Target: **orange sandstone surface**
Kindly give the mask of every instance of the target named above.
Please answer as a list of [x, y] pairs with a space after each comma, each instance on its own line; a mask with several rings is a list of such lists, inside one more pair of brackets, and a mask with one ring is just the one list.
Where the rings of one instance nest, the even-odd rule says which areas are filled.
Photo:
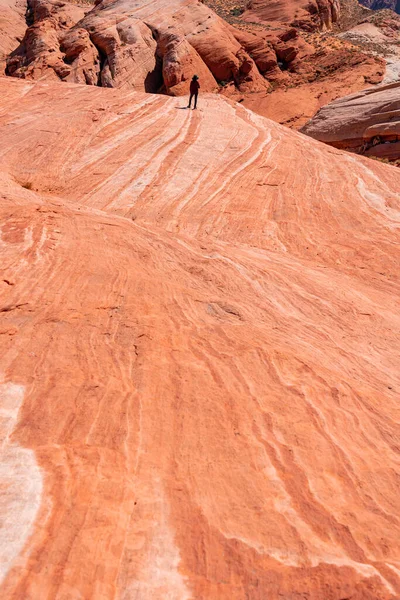
[[399, 336], [400, 173], [395, 168], [342, 152], [280, 126], [216, 95], [203, 96], [198, 111], [180, 110], [183, 100], [124, 90], [0, 79], [0, 145], [1, 275], [0, 279], [1, 403], [1, 492], [0, 597], [4, 600], [304, 600], [396, 600], [400, 593], [399, 423], [400, 419]]
[[0, 73], [4, 74], [7, 56], [16, 48], [23, 39], [26, 28], [25, 14], [26, 12], [26, 3], [22, 0], [0, 0]]
[[331, 29], [333, 24], [339, 20], [340, 14], [340, 0], [334, 0], [291, 0], [249, 0], [244, 13], [243, 17], [245, 21], [256, 22], [278, 22], [285, 23], [303, 28], [307, 30], [320, 29]]

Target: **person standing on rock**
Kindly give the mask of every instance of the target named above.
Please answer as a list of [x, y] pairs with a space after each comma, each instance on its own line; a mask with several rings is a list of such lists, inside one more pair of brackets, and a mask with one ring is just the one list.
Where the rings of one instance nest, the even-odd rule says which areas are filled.
[[191, 108], [191, 104], [194, 96], [194, 106], [193, 110], [197, 108], [197, 103], [200, 86], [198, 79], [199, 79], [197, 75], [194, 75], [191, 81], [190, 86], [190, 96], [189, 103], [187, 108]]

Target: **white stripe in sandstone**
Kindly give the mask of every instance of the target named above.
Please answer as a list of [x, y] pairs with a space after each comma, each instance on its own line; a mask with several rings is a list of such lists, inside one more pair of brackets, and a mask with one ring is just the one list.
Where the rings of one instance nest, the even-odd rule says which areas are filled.
[[0, 503], [1, 516], [0, 527], [0, 584], [10, 569], [17, 561], [33, 531], [33, 527], [41, 503], [43, 488], [43, 479], [40, 467], [38, 465], [33, 451], [20, 446], [12, 439], [13, 432], [18, 422], [19, 413], [24, 397], [24, 387], [10, 382], [1, 382], [0, 387], [0, 430], [1, 434], [0, 455], [0, 480], [1, 484]]

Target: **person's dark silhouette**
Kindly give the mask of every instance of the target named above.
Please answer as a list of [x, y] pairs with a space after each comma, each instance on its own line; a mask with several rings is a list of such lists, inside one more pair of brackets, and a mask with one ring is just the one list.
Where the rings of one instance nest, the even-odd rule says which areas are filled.
[[198, 93], [199, 93], [200, 85], [198, 79], [199, 79], [197, 75], [194, 75], [191, 81], [190, 86], [190, 97], [189, 101], [188, 108], [191, 108], [191, 104], [194, 96], [194, 109], [198, 108], [197, 107]]

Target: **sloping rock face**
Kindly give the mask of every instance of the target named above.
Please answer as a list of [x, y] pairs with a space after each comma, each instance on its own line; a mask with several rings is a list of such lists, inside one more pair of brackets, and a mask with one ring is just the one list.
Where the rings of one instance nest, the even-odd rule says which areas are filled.
[[339, 20], [340, 14], [340, 4], [339, 0], [312, 0], [308, 2], [305, 0], [273, 0], [250, 0], [247, 6], [247, 9], [243, 15], [244, 20], [260, 22], [281, 22], [307, 30], [322, 29], [322, 30], [331, 29], [333, 24]]
[[26, 2], [23, 0], [0, 0], [0, 76], [4, 74], [5, 66], [5, 62], [8, 55], [17, 48], [23, 38], [26, 28], [25, 14], [26, 12]]
[[0, 81], [1, 189], [0, 193], [2, 272], [0, 288], [2, 491], [1, 599], [82, 598], [90, 600], [227, 600], [301, 598], [309, 600], [395, 600], [400, 594], [400, 521], [398, 497], [399, 457], [399, 345], [400, 173], [393, 168], [325, 146], [264, 119], [213, 94], [203, 98], [198, 111], [179, 110], [179, 99], [63, 83], [32, 83], [9, 78]]
[[395, 83], [344, 97], [322, 108], [304, 127], [302, 131], [318, 140], [328, 143], [338, 148], [343, 148], [373, 156], [395, 160], [400, 159], [400, 83]]
[[[133, 3], [129, 0], [104, 0], [85, 15], [82, 9], [67, 3], [60, 4], [57, 0], [29, 0], [32, 12], [33, 25], [28, 28], [21, 47], [8, 61], [8, 74], [24, 78], [57, 78], [66, 81], [111, 87], [132, 88], [149, 92], [166, 91], [172, 95], [187, 93], [190, 79], [195, 72], [200, 76], [203, 91], [216, 91], [218, 81], [232, 80], [242, 90], [267, 90], [269, 85], [262, 75], [277, 68], [277, 57], [271, 46], [262, 38], [250, 33], [237, 31], [197, 0], [183, 0], [140, 2]], [[249, 53], [255, 46], [257, 50], [254, 60]]]

